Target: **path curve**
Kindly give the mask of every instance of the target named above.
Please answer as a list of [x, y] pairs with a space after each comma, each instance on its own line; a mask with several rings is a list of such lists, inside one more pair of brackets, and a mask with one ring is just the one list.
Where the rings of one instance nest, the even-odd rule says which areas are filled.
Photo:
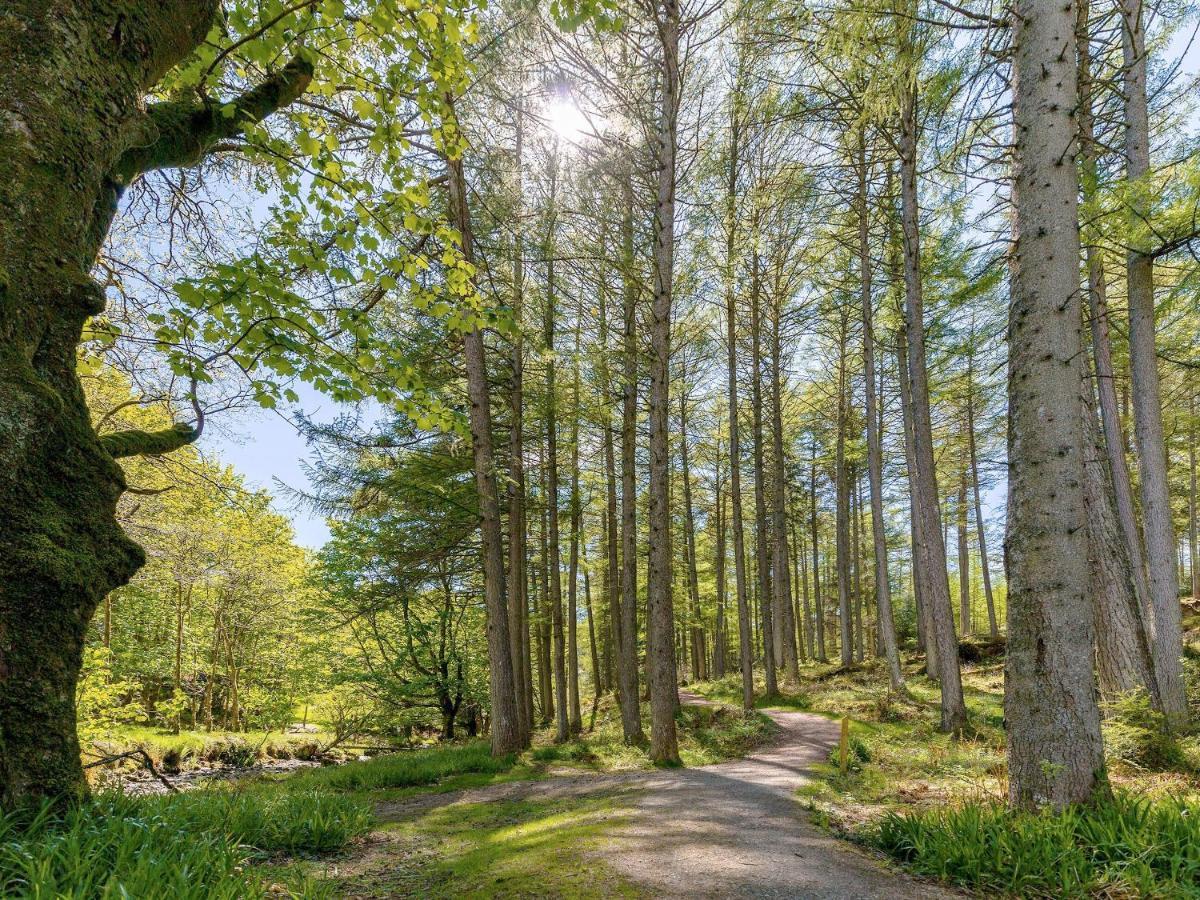
[[[502, 784], [447, 794], [427, 795], [379, 807], [380, 818], [396, 820], [438, 806], [506, 799], [570, 797], [630, 788], [632, 813], [613, 833], [601, 853], [606, 863], [655, 898], [803, 898], [807, 900], [942, 900], [962, 895], [912, 878], [811, 825], [794, 792], [811, 777], [811, 765], [826, 760], [839, 738], [840, 724], [814, 714], [765, 710], [779, 730], [771, 744], [746, 757], [705, 767], [603, 775], [576, 775]], [[682, 703], [715, 705], [693, 693], [680, 691]]]
[[[755, 898], [810, 898], [814, 900], [950, 898], [960, 895], [914, 880], [810, 824], [794, 792], [811, 777], [811, 765], [825, 761], [840, 737], [839, 723], [813, 714], [766, 710], [780, 731], [772, 744], [747, 757], [705, 767], [652, 773], [636, 799], [635, 814], [615, 836], [608, 862], [632, 880], [651, 889], [656, 897]], [[701, 697], [681, 691], [682, 702], [706, 703]]]

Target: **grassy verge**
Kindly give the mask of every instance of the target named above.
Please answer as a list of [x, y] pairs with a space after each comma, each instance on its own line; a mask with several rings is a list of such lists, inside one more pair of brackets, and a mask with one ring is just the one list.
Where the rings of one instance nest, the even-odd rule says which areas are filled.
[[879, 825], [875, 843], [918, 874], [1005, 896], [1049, 898], [1117, 897], [1200, 897], [1200, 804], [1136, 799], [1120, 792], [1109, 804], [1060, 812], [1016, 813], [996, 804], [970, 804], [939, 810], [886, 814]]
[[272, 792], [259, 789], [244, 792], [208, 791], [176, 796], [135, 797], [107, 794], [62, 814], [46, 808], [0, 816], [0, 896], [25, 898], [62, 897], [72, 898], [119, 897], [229, 900], [267, 896], [318, 897], [326, 894], [321, 886], [297, 872], [277, 883], [267, 883], [248, 863], [282, 853], [317, 853], [339, 848], [371, 829], [370, 810], [351, 799], [312, 791]]
[[[600, 860], [597, 853], [609, 832], [623, 821], [628, 811], [620, 794], [569, 798], [513, 800], [461, 804], [433, 809], [401, 822], [389, 823], [363, 857], [325, 873], [325, 884], [334, 895], [361, 898], [421, 897], [492, 898], [521, 897], [595, 898], [638, 896], [635, 889]], [[309, 863], [308, 876], [316, 876], [316, 867]]]

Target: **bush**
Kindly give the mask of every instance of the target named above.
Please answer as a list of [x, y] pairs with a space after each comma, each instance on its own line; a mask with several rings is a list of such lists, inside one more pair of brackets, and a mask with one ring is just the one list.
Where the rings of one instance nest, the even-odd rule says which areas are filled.
[[209, 762], [215, 762], [234, 767], [243, 768], [255, 765], [258, 761], [260, 756], [260, 748], [250, 744], [243, 739], [231, 736], [227, 736], [208, 742], [201, 751], [201, 758]]
[[1119, 794], [1110, 802], [1092, 807], [1075, 807], [1059, 812], [1015, 812], [999, 805], [975, 804], [957, 808], [885, 814], [874, 837], [879, 847], [917, 873], [985, 891], [1024, 897], [1080, 898], [1094, 896], [1200, 897], [1200, 805], [1171, 801], [1156, 804]]

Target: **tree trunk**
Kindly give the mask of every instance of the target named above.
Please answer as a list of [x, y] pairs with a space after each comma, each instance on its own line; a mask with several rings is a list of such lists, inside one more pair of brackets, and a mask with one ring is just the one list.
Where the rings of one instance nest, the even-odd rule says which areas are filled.
[[[736, 256], [737, 252], [737, 189], [740, 142], [739, 96], [735, 85], [730, 125], [729, 167], [726, 200], [725, 313], [726, 317], [727, 383], [729, 419], [731, 525], [732, 529], [739, 638], [739, 659], [742, 678], [743, 710], [750, 711], [754, 706], [752, 661], [753, 645], [750, 611], [747, 594], [747, 578], [741, 483], [741, 447], [739, 433], [739, 411], [737, 364]], [[744, 72], [744, 63], [739, 57], [739, 76]]]
[[752, 424], [755, 512], [755, 548], [757, 579], [757, 599], [760, 612], [766, 696], [777, 695], [777, 664], [775, 623], [773, 613], [772, 578], [765, 496], [765, 475], [762, 414], [761, 317], [760, 313], [761, 285], [759, 258], [756, 251], [751, 260], [751, 277], [750, 300], [751, 308]]
[[1189, 570], [1192, 598], [1200, 601], [1200, 570], [1198, 570], [1197, 487], [1196, 417], [1195, 394], [1189, 377], [1189, 418], [1188, 441], [1189, 475], [1189, 500], [1188, 505], [1189, 537]]
[[572, 736], [582, 732], [582, 722], [580, 702], [577, 601], [581, 518], [581, 507], [579, 483], [579, 436], [580, 382], [579, 365], [580, 343], [580, 319], [577, 314], [575, 333], [575, 343], [573, 365], [571, 447], [571, 472], [569, 525], [570, 529], [568, 575], [568, 607], [567, 611], [568, 643], [567, 663], [568, 677], [569, 728]]
[[620, 688], [623, 735], [627, 745], [644, 742], [640, 710], [637, 643], [637, 511], [636, 451], [637, 386], [638, 382], [636, 327], [637, 275], [634, 269], [632, 168], [627, 164], [623, 172], [624, 205], [622, 227], [624, 297], [623, 342], [624, 370], [623, 375], [621, 527], [622, 557], [620, 635], [623, 643], [619, 649], [618, 679]]
[[835, 533], [836, 579], [838, 593], [841, 666], [848, 669], [853, 663], [853, 640], [850, 589], [850, 516], [849, 483], [845, 453], [848, 412], [848, 394], [847, 350], [848, 322], [846, 312], [843, 307], [840, 324], [834, 476], [835, 488]]
[[989, 626], [989, 635], [994, 641], [999, 635], [998, 624], [987, 554], [986, 532], [980, 495], [981, 491], [975, 433], [975, 418], [973, 372], [973, 356], [968, 355], [967, 381], [967, 438], [976, 528], [980, 559], [980, 568], [984, 590]]
[[919, 563], [926, 572], [923, 594], [931, 633], [926, 634], [927, 644], [936, 648], [937, 674], [941, 690], [941, 731], [960, 733], [967, 723], [947, 577], [946, 554], [942, 530], [933, 448], [928, 378], [926, 364], [917, 188], [917, 161], [916, 88], [914, 84], [906, 94], [902, 105], [900, 154], [906, 333], [908, 345], [908, 376], [912, 418], [914, 466], [912, 472], [920, 541]]
[[928, 677], [937, 678], [937, 644], [929, 638], [933, 629], [929, 622], [929, 611], [927, 581], [927, 570], [920, 560], [921, 536], [921, 517], [918, 513], [917, 489], [915, 471], [915, 456], [912, 432], [912, 417], [911, 394], [909, 386], [905, 330], [902, 322], [897, 344], [897, 359], [898, 383], [903, 422], [905, 455], [908, 474], [910, 521], [910, 542], [914, 601], [916, 612], [918, 650], [925, 652], [925, 670]]
[[1161, 709], [1161, 700], [1153, 670], [1153, 661], [1134, 585], [1132, 569], [1112, 498], [1110, 472], [1090, 390], [1084, 387], [1081, 405], [1084, 439], [1084, 500], [1086, 508], [1091, 598], [1094, 612], [1097, 671], [1101, 692], [1108, 697], [1116, 697], [1136, 689], [1144, 689], [1155, 708]]
[[681, 422], [681, 474], [684, 491], [684, 518], [688, 573], [688, 584], [693, 624], [690, 630], [692, 664], [691, 671], [695, 680], [707, 680], [708, 676], [705, 665], [707, 652], [700, 603], [699, 586], [697, 566], [694, 515], [692, 504], [691, 479], [688, 453], [687, 408], [687, 397], [682, 395], [680, 400]]
[[811, 447], [810, 490], [811, 511], [810, 519], [812, 543], [813, 577], [816, 642], [816, 660], [821, 663], [828, 663], [826, 646], [826, 633], [823, 598], [821, 588], [819, 545], [819, 525], [817, 503], [817, 477], [816, 444], [813, 440]]
[[960, 487], [956, 507], [957, 545], [957, 558], [961, 634], [966, 635], [973, 633], [971, 598], [968, 528], [967, 495], [967, 473], [965, 463], [960, 478]]
[[[493, 444], [490, 396], [483, 331], [477, 326], [464, 336], [470, 426], [474, 460], [474, 472], [480, 507], [485, 599], [486, 608], [492, 721], [491, 740], [493, 754], [498, 756], [521, 749], [523, 742], [517, 712], [508, 618], [504, 564], [504, 550]], [[459, 232], [463, 257], [469, 263], [474, 264], [474, 246], [467, 199], [467, 188], [461, 159], [450, 159], [448, 163], [449, 180], [448, 185], [452, 219]]]
[[862, 663], [865, 657], [865, 632], [863, 626], [863, 596], [861, 570], [862, 551], [861, 534], [861, 521], [862, 515], [860, 485], [860, 480], [856, 466], [851, 466], [851, 522], [852, 526], [851, 545], [853, 566], [852, 581], [854, 604], [855, 657], [857, 662]]
[[798, 614], [801, 625], [800, 632], [802, 640], [802, 649], [806, 663], [815, 659], [815, 650], [807, 571], [807, 551], [800, 540], [795, 517], [792, 523], [793, 553], [795, 558], [794, 567], [800, 592], [800, 607]]
[[1105, 790], [1104, 761], [1092, 664], [1093, 628], [1089, 592], [1082, 422], [1078, 407], [1083, 375], [1079, 299], [1078, 174], [1074, 166], [1062, 162], [1073, 157], [1077, 138], [1073, 115], [1078, 102], [1074, 54], [1063, 54], [1063, 46], [1073, 46], [1076, 5], [1039, 0], [1020, 0], [1013, 14], [1015, 166], [1015, 242], [1009, 340], [1009, 509], [1006, 545], [1009, 603], [1005, 709], [1008, 741], [1011, 803], [1021, 808], [1088, 802]]
[[590, 584], [590, 573], [586, 558], [586, 542], [580, 546], [583, 561], [584, 595], [588, 625], [589, 642], [593, 681], [593, 721], [590, 727], [594, 726], [594, 713], [603, 692], [603, 680], [601, 676], [601, 661]]
[[540, 606], [537, 613], [539, 638], [539, 682], [542, 700], [542, 725], [548, 725], [555, 716], [554, 688], [551, 656], [552, 638], [551, 617], [549, 609], [549, 528], [548, 524], [549, 506], [546, 489], [547, 470], [543, 445], [541, 464], [542, 469], [541, 490], [543, 504], [541, 518], [539, 572], [541, 581]]
[[649, 429], [649, 562], [647, 582], [648, 678], [651, 694], [651, 758], [657, 765], [679, 764], [675, 717], [678, 700], [675, 663], [669, 497], [669, 440], [670, 334], [673, 285], [675, 200], [675, 160], [681, 83], [678, 50], [680, 15], [677, 0], [664, 0], [655, 11], [661, 47], [661, 104], [658, 124], [657, 165], [657, 193], [654, 220], [654, 295], [651, 311]]
[[[144, 562], [144, 554], [122, 531], [114, 513], [126, 484], [115, 458], [169, 452], [195, 439], [199, 431], [181, 424], [158, 432], [123, 432], [99, 437], [92, 426], [75, 366], [84, 321], [105, 309], [104, 289], [89, 276], [127, 183], [144, 170], [192, 165], [196, 160], [165, 152], [155, 108], [142, 105], [164, 74], [202, 44], [219, 6], [209, 0], [187, 4], [143, 4], [131, 15], [122, 4], [7, 5], [0, 41], [0, 145], [7, 175], [0, 187], [0, 310], [0, 507], [5, 510], [4, 539], [0, 548], [0, 809], [45, 798], [76, 799], [86, 793], [76, 732], [75, 697], [86, 628], [103, 597], [128, 581]], [[294, 100], [308, 86], [312, 68], [297, 62], [242, 98], [229, 117], [214, 126], [208, 106], [182, 110], [189, 133], [171, 135], [188, 141], [198, 159], [212, 145], [217, 130], [237, 135], [250, 112], [256, 121]]]
[[524, 304], [524, 246], [521, 225], [523, 122], [523, 105], [518, 104], [516, 116], [515, 165], [516, 183], [514, 221], [513, 287], [512, 314], [517, 326], [511, 349], [512, 386], [510, 397], [511, 416], [510, 437], [510, 477], [508, 486], [509, 516], [509, 567], [508, 596], [509, 634], [514, 673], [513, 681], [518, 703], [518, 715], [522, 745], [527, 747], [532, 729], [532, 713], [525, 661], [528, 654], [528, 637], [525, 554], [528, 538], [525, 510], [525, 500], [523, 430], [524, 424], [523, 387], [524, 370], [522, 321]]
[[[599, 336], [601, 351], [599, 362], [601, 390], [600, 407], [603, 418], [603, 444], [606, 491], [605, 531], [607, 568], [605, 582], [605, 589], [608, 599], [609, 617], [615, 669], [625, 671], [624, 639], [621, 628], [620, 568], [618, 542], [617, 484], [613, 432], [609, 408], [613, 388], [608, 363], [610, 353], [609, 346], [606, 281], [601, 279], [599, 294]], [[616, 678], [617, 698], [624, 722], [624, 711], [629, 703], [624, 694], [626, 688], [620, 678]], [[626, 734], [627, 741], [636, 735]]]
[[566, 741], [569, 735], [566, 675], [566, 645], [562, 607], [557, 440], [557, 415], [555, 339], [556, 323], [555, 232], [556, 225], [557, 147], [550, 163], [550, 201], [547, 247], [547, 293], [544, 317], [544, 344], [546, 356], [546, 391], [544, 412], [546, 431], [546, 474], [548, 517], [548, 553], [549, 601], [553, 633], [553, 664], [556, 741]]
[[[1085, 484], [1092, 597], [1095, 619], [1097, 672], [1101, 691], [1110, 698], [1138, 688], [1145, 689], [1155, 708], [1162, 709], [1146, 625], [1149, 590], [1142, 561], [1141, 544], [1135, 521], [1129, 477], [1118, 421], [1107, 324], [1106, 288], [1101, 254], [1090, 244], [1086, 247], [1087, 291], [1097, 384], [1100, 394], [1101, 418], [1108, 417], [1115, 443], [1110, 447], [1097, 424], [1095, 396], [1086, 381], [1081, 394], [1084, 443]], [[1088, 2], [1078, 3], [1076, 35], [1079, 102], [1078, 127], [1082, 165], [1082, 195], [1086, 200], [1096, 193], [1097, 153], [1094, 138], [1089, 13]]]
[[[1127, 291], [1129, 310], [1129, 343], [1130, 373], [1148, 578], [1151, 607], [1150, 630], [1157, 678], [1166, 715], [1177, 725], [1186, 723], [1188, 712], [1182, 673], [1182, 631], [1176, 560], [1176, 542], [1171, 511], [1156, 346], [1152, 256], [1131, 248], [1127, 256]], [[1126, 175], [1130, 183], [1148, 174], [1150, 166], [1146, 73], [1146, 53], [1141, 0], [1120, 0], [1123, 57]], [[1145, 213], [1135, 208], [1132, 212], [1136, 224]], [[1130, 195], [1137, 205], [1138, 189]]]
[[713, 678], [722, 680], [726, 673], [726, 660], [727, 644], [726, 621], [727, 578], [725, 566], [727, 549], [726, 540], [725, 496], [722, 490], [721, 477], [720, 442], [718, 438], [715, 466], [716, 470], [715, 493], [713, 510], [714, 516], [715, 547], [714, 573], [716, 592], [716, 618], [713, 645]]
[[772, 293], [771, 340], [772, 448], [772, 511], [774, 550], [774, 602], [779, 615], [776, 623], [782, 649], [782, 664], [786, 676], [792, 684], [798, 684], [799, 678], [796, 625], [793, 608], [788, 546], [787, 509], [787, 493], [782, 416], [783, 393], [782, 310], [783, 298], [779, 290]]
[[887, 664], [891, 689], [896, 692], [904, 688], [891, 602], [886, 537], [883, 514], [882, 455], [882, 437], [877, 408], [879, 404], [876, 393], [874, 321], [867, 179], [868, 173], [865, 134], [860, 129], [857, 172], [858, 182], [858, 253], [863, 342], [866, 432], [868, 457], [868, 478], [870, 495], [878, 633], [884, 658]]

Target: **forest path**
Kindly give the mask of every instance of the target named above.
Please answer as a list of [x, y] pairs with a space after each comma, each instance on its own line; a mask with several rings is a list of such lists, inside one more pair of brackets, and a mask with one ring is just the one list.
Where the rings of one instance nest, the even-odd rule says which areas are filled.
[[[827, 898], [834, 900], [866, 898], [948, 898], [958, 895], [911, 879], [821, 831], [808, 820], [794, 792], [811, 777], [811, 765], [825, 761], [840, 737], [839, 723], [808, 713], [764, 710], [780, 729], [774, 742], [749, 756], [711, 766], [650, 773], [636, 799], [635, 813], [613, 838], [606, 860], [622, 874], [661, 897]], [[686, 703], [708, 703], [696, 695], [681, 690], [681, 700]]]
[[[574, 775], [502, 784], [448, 794], [428, 795], [378, 807], [380, 818], [398, 820], [442, 805], [512, 799], [552, 799], [628, 790], [631, 814], [617, 824], [599, 854], [609, 866], [653, 897], [722, 898], [812, 898], [818, 900], [949, 898], [961, 895], [909, 878], [810, 824], [794, 792], [811, 777], [811, 765], [825, 761], [839, 739], [839, 723], [813, 714], [764, 710], [779, 728], [773, 741], [750, 756], [710, 766], [608, 775]], [[700, 696], [681, 690], [683, 703], [714, 705]]]

